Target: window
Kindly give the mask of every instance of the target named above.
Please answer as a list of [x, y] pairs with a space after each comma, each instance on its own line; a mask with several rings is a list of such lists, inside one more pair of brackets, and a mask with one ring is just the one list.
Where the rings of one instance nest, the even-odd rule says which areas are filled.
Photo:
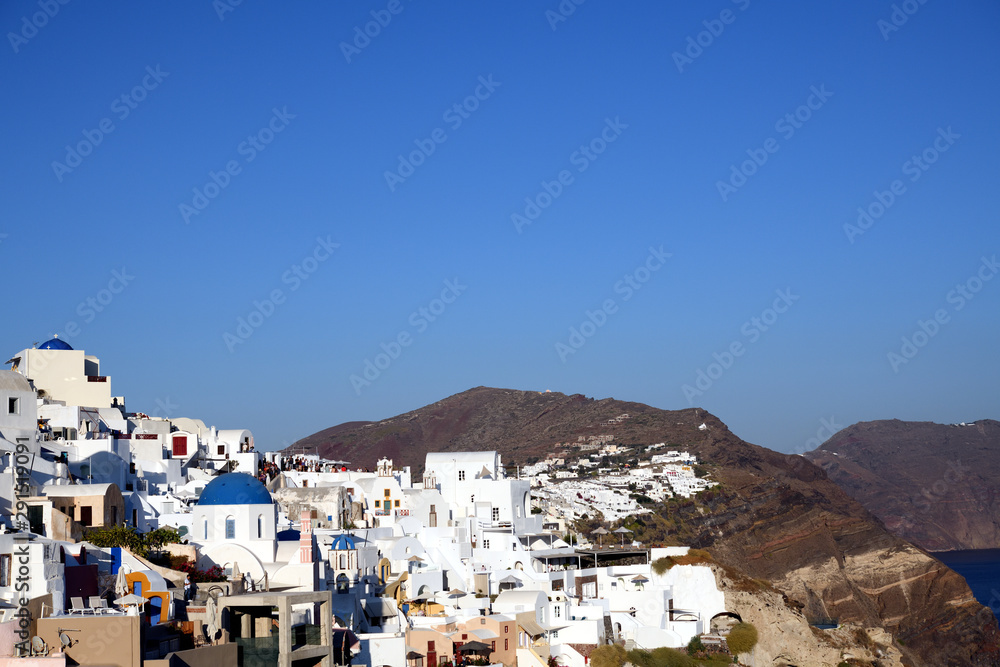
[[505, 633], [509, 633], [510, 626], [509, 625], [505, 625], [504, 627], [504, 631]]
[[496, 651], [496, 641], [494, 640], [492, 641], [491, 642], [491, 651]]
[[384, 492], [384, 497], [388, 499], [389, 498], [391, 497], [391, 492], [389, 489], [385, 489]]
[[463, 641], [465, 641], [468, 639], [468, 635], [464, 633], [463, 632], [462, 637]]
[[13, 397], [9, 397], [8, 399], [7, 414], [19, 414], [19, 398]]
[[173, 502], [164, 502], [162, 505], [162, 514], [172, 514], [174, 510]]
[[427, 648], [428, 652], [432, 652], [436, 650], [435, 644], [435, 640], [429, 640], [427, 643]]
[[509, 639], [505, 638], [504, 641], [504, 651], [509, 650]]
[[495, 522], [499, 521], [500, 517], [500, 512], [499, 508], [495, 507], [493, 508], [492, 509], [492, 520]]
[[225, 453], [225, 445], [218, 445], [217, 450], [217, 454], [220, 455], [224, 455]]
[[208, 520], [206, 516], [204, 519], [203, 517], [203, 539], [208, 539]]
[[263, 530], [264, 518], [262, 514], [258, 515], [257, 522], [257, 539], [261, 539], [263, 535]]
[[394, 507], [400, 507], [400, 500], [395, 500], [394, 503]]
[[173, 456], [186, 456], [187, 452], [187, 436], [177, 436], [173, 437], [172, 452]]
[[484, 539], [483, 542], [483, 548], [485, 549], [489, 549], [490, 547], [490, 543], [489, 539]]
[[561, 616], [561, 607], [557, 605], [553, 608], [555, 618], [560, 618]]
[[88, 506], [80, 506], [80, 522], [82, 526], [88, 527], [92, 526], [93, 522], [92, 511], [92, 507]]
[[226, 539], [235, 539], [235, 518], [231, 516], [226, 518], [225, 523], [225, 533]]
[[465, 481], [465, 471], [463, 470], [459, 470], [458, 473], [458, 480], [461, 481]]
[[0, 587], [6, 587], [11, 585], [11, 572], [12, 554], [4, 554], [0, 556]]
[[380, 508], [380, 502], [379, 500], [375, 500], [374, 503], [375, 508]]

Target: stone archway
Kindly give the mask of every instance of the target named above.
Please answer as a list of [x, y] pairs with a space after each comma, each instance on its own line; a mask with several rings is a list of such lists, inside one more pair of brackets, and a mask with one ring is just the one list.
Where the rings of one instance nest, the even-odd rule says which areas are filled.
[[714, 634], [725, 634], [736, 624], [742, 622], [740, 615], [734, 612], [721, 612], [713, 616], [710, 621], [710, 631]]

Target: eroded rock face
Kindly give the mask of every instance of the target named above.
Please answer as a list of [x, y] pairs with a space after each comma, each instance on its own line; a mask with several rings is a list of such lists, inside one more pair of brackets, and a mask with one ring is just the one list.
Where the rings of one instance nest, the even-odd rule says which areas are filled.
[[759, 639], [753, 655], [753, 664], [757, 667], [769, 667], [773, 665], [836, 665], [847, 659], [857, 659], [871, 662], [877, 660], [882, 667], [903, 667], [902, 654], [894, 645], [893, 637], [879, 628], [867, 628], [853, 624], [845, 624], [835, 629], [823, 630], [811, 627], [804, 615], [786, 602], [786, 598], [779, 592], [762, 588], [754, 591], [743, 590], [746, 584], [735, 581], [716, 567], [718, 586], [724, 591], [727, 609], [739, 615], [742, 621], [753, 624], [758, 630]]
[[[789, 457], [764, 450], [744, 452], [739, 453], [742, 465], [719, 470], [718, 476], [742, 499], [743, 507], [729, 505], [721, 537], [715, 527], [706, 525], [697, 546], [710, 547], [718, 560], [736, 566], [751, 576], [772, 582], [774, 586], [803, 605], [802, 610], [808, 619], [834, 619], [868, 628], [883, 628], [893, 635], [907, 661], [916, 665], [995, 665], [1000, 663], [997, 624], [991, 613], [975, 601], [963, 578], [921, 550], [885, 531], [860, 505], [841, 492], [818, 470], [800, 457]], [[720, 449], [717, 458], [725, 460], [728, 455]]]

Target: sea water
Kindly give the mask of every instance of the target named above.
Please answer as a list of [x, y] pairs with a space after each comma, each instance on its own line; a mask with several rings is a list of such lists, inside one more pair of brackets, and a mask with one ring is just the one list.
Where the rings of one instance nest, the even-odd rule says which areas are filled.
[[989, 549], [987, 550], [970, 550], [943, 552], [934, 553], [933, 555], [965, 578], [977, 601], [992, 610], [995, 616], [1000, 615], [1000, 549]]

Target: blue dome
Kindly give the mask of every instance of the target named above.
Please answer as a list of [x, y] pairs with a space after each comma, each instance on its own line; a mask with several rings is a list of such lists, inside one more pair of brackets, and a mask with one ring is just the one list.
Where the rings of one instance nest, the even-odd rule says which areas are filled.
[[197, 505], [246, 505], [269, 504], [273, 503], [271, 495], [263, 484], [257, 478], [245, 473], [234, 472], [220, 475], [205, 486], [200, 495]]
[[332, 544], [331, 549], [336, 551], [345, 550], [352, 550], [356, 549], [355, 541], [353, 535], [347, 534], [342, 534], [337, 536]]
[[37, 349], [56, 350], [74, 350], [71, 346], [65, 342], [57, 338], [54, 338], [40, 345]]

